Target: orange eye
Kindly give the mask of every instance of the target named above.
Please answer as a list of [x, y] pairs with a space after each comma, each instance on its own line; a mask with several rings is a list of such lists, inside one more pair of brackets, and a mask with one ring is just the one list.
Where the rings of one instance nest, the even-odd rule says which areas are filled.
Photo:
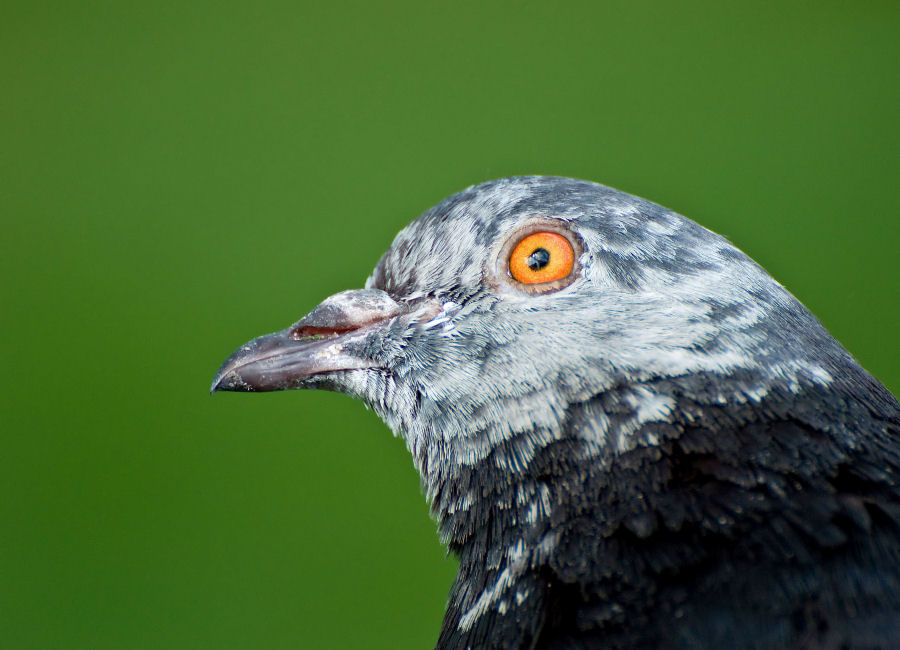
[[524, 284], [547, 283], [567, 277], [573, 269], [575, 258], [573, 247], [567, 238], [555, 232], [537, 232], [523, 238], [514, 248], [509, 258], [509, 271], [513, 278]]

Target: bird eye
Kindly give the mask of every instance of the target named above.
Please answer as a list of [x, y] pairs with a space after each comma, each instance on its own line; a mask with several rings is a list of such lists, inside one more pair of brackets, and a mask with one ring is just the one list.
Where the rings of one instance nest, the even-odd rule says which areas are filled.
[[505, 235], [496, 257], [491, 256], [485, 269], [486, 277], [496, 289], [511, 289], [518, 293], [541, 294], [560, 290], [575, 282], [581, 275], [581, 259], [586, 250], [586, 245], [572, 223], [552, 217], [536, 216], [522, 222]]
[[530, 285], [552, 282], [566, 278], [572, 271], [575, 261], [575, 252], [569, 239], [558, 233], [541, 231], [531, 234], [523, 238], [513, 249], [509, 257], [509, 271], [511, 276], [519, 282]]

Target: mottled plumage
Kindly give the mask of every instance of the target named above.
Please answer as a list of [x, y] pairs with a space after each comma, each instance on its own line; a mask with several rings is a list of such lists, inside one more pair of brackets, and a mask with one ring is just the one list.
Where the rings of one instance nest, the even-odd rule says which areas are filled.
[[[362, 290], [336, 294], [288, 330], [254, 340], [233, 354], [214, 379], [213, 390], [333, 389], [359, 397], [408, 443], [443, 540], [461, 561], [439, 638], [438, 648], [900, 648], [900, 404], [838, 344], [811, 313], [755, 263], [721, 237], [658, 205], [600, 185], [564, 178], [522, 177], [489, 182], [454, 195], [422, 215], [399, 234]], [[580, 253], [569, 286], [540, 293], [529, 292], [510, 278], [505, 256], [510, 241], [535, 224], [565, 230]]]

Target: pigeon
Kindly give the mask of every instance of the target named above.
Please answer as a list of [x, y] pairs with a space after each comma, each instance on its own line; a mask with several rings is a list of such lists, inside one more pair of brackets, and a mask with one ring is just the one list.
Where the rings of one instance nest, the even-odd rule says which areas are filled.
[[360, 399], [407, 443], [443, 542], [459, 561], [436, 648], [869, 649], [900, 648], [900, 403], [854, 359], [796, 298], [726, 239], [657, 204], [599, 184], [561, 177], [529, 176], [488, 181], [445, 199], [399, 233], [362, 288], [336, 293], [284, 331], [256, 338], [232, 353], [215, 376], [211, 391], [335, 390]]

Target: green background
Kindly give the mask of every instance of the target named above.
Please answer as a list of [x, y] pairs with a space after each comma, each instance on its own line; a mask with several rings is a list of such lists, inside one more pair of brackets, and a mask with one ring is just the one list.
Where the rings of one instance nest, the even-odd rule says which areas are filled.
[[678, 2], [312, 4], [263, 2], [119, 3], [89, 2], [5, 2], [0, 10], [0, 427], [0, 646], [27, 648], [425, 648], [434, 643], [455, 564], [440, 547], [406, 449], [371, 412], [345, 396], [323, 393], [208, 396], [211, 375], [231, 350], [251, 337], [285, 327], [333, 292], [359, 286], [396, 232], [424, 209], [469, 184], [516, 173], [551, 173], [597, 180], [662, 203], [731, 238], [806, 303], [862, 363], [896, 392], [900, 387], [898, 346], [898, 82], [900, 7], [895, 1], [753, 4]]

